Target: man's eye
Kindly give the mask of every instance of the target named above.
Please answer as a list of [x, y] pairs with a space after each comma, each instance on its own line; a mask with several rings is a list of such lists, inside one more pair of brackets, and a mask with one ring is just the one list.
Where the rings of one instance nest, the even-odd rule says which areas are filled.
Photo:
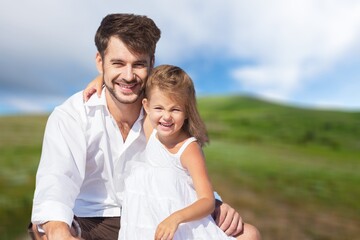
[[134, 67], [135, 68], [144, 68], [145, 66], [145, 64], [141, 63], [137, 63], [139, 64], [135, 64]]

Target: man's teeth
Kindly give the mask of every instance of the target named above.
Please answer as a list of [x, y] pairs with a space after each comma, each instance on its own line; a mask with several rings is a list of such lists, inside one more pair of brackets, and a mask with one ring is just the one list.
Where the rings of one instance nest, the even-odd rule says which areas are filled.
[[128, 88], [129, 89], [135, 86], [137, 84], [126, 85], [122, 84], [119, 84], [120, 87], [124, 88]]

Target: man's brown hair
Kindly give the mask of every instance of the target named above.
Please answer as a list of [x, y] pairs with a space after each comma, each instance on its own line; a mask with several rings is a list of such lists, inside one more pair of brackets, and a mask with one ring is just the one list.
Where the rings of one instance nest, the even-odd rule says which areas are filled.
[[110, 14], [104, 17], [96, 33], [95, 38], [95, 43], [96, 47], [102, 58], [104, 57], [109, 41], [111, 37], [116, 37], [120, 39], [128, 48], [132, 53], [137, 54], [148, 54], [153, 60], [155, 53], [156, 45], [161, 35], [161, 31], [156, 25], [153, 20], [145, 16], [132, 14]]

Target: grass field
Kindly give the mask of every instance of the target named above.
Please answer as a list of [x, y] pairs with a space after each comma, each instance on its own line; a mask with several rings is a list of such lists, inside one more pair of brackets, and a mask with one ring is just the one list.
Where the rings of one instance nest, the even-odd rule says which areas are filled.
[[[215, 188], [226, 202], [237, 208], [246, 222], [252, 223], [258, 227], [264, 239], [354, 239], [360, 235], [360, 205], [358, 200], [360, 196], [360, 112], [325, 111], [294, 108], [273, 104], [250, 98], [234, 96], [235, 97], [199, 98], [200, 111], [208, 127], [211, 142], [205, 149], [209, 171]], [[1, 188], [0, 203], [0, 239], [17, 239], [24, 236], [30, 216], [35, 174], [40, 155], [42, 138], [47, 116], [18, 116], [16, 117], [0, 117], [0, 165], [0, 184]]]
[[33, 195], [35, 179], [35, 175], [41, 151], [42, 138], [47, 117], [45, 116], [17, 116], [15, 117], [0, 117], [0, 131], [1, 135], [0, 140], [0, 162], [1, 166], [0, 171], [0, 186], [1, 190], [0, 201], [0, 239], [8, 240], [9, 239], [16, 239], [24, 235], [26, 232], [27, 225], [30, 219], [32, 199]]

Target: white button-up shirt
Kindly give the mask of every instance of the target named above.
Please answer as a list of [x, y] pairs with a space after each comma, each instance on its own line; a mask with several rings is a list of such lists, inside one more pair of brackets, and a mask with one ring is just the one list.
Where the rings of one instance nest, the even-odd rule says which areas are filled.
[[42, 223], [48, 221], [62, 221], [71, 224], [74, 214], [80, 217], [101, 217], [120, 216], [121, 206], [121, 195], [123, 188], [123, 179], [128, 173], [131, 165], [141, 160], [141, 155], [146, 145], [146, 139], [142, 128], [143, 110], [140, 111], [139, 117], [132, 127], [125, 142], [115, 121], [110, 114], [107, 107], [104, 90], [100, 99], [94, 94], [88, 102], [83, 103], [82, 92], [77, 93], [55, 109], [50, 116], [47, 123], [43, 143], [42, 154], [36, 177], [36, 186], [33, 203], [32, 218], [32, 223]]

